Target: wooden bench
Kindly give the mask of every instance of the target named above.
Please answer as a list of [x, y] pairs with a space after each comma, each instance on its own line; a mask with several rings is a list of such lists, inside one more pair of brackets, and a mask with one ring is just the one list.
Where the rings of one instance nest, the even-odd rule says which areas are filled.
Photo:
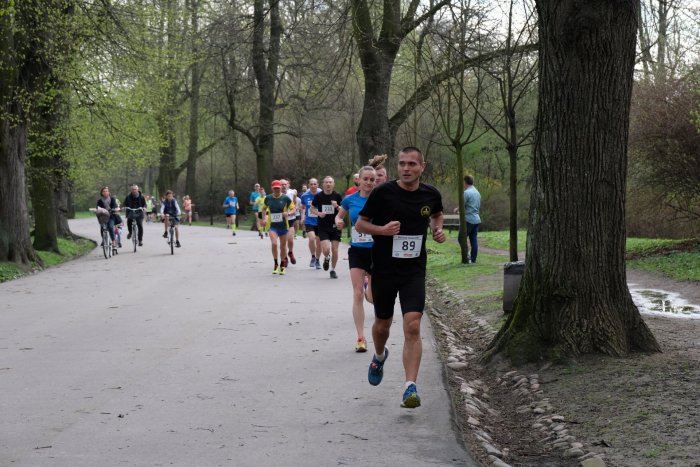
[[458, 214], [443, 214], [443, 228], [451, 232], [451, 231], [455, 230], [459, 230], [460, 218]]

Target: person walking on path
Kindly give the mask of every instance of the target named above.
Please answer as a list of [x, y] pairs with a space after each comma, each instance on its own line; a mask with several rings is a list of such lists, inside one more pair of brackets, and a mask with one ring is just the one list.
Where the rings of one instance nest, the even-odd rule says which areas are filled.
[[464, 184], [465, 190], [463, 194], [464, 198], [466, 223], [467, 225], [467, 234], [470, 245], [470, 263], [476, 263], [478, 251], [478, 242], [477, 237], [479, 226], [481, 222], [480, 211], [481, 195], [474, 186], [474, 177], [467, 174], [464, 178]]
[[446, 240], [443, 230], [443, 207], [440, 193], [435, 187], [419, 182], [426, 166], [422, 153], [417, 147], [406, 147], [398, 153], [398, 180], [387, 182], [373, 190], [360, 213], [355, 227], [358, 232], [372, 235], [374, 240], [372, 251], [372, 289], [376, 319], [372, 328], [375, 352], [368, 370], [368, 380], [371, 385], [380, 385], [383, 375], [383, 369], [389, 354], [386, 344], [389, 337], [396, 297], [399, 296], [403, 318], [404, 341], [403, 356], [406, 383], [401, 406], [414, 409], [422, 404], [416, 386], [422, 353], [420, 326], [425, 303], [425, 281], [427, 257], [426, 244], [426, 231], [430, 224], [433, 239], [440, 244]]
[[131, 219], [135, 219], [138, 227], [138, 242], [139, 246], [143, 246], [143, 230], [144, 232], [143, 224], [144, 212], [143, 210], [147, 208], [145, 198], [139, 189], [138, 185], [135, 184], [131, 186], [131, 192], [126, 197], [123, 204], [124, 208], [139, 209], [138, 211], [126, 210], [128, 232], [127, 239], [131, 239], [132, 235], [132, 225], [130, 221]]
[[312, 204], [312, 211], [318, 216], [319, 236], [321, 242], [322, 250], [324, 256], [323, 269], [327, 271], [330, 263], [330, 277], [334, 279], [338, 277], [335, 269], [338, 259], [338, 248], [341, 237], [341, 232], [335, 227], [335, 220], [342, 198], [340, 194], [334, 191], [335, 182], [332, 176], [326, 176], [323, 181], [323, 191], [317, 194], [314, 198]]
[[311, 256], [309, 267], [319, 269], [321, 268], [320, 261], [320, 257], [322, 249], [320, 239], [318, 235], [318, 215], [311, 210], [313, 199], [319, 192], [317, 179], [311, 178], [309, 181], [309, 190], [303, 193], [301, 197], [303, 208], [301, 212], [301, 221], [304, 231], [307, 235], [308, 239], [308, 245]]
[[189, 195], [185, 195], [183, 198], [183, 208], [187, 221], [190, 226], [192, 225], [192, 212], [194, 205]]
[[364, 335], [364, 310], [365, 288], [371, 287], [371, 249], [374, 241], [371, 236], [357, 231], [355, 225], [361, 210], [364, 206], [370, 193], [374, 187], [376, 176], [375, 170], [370, 166], [366, 166], [359, 170], [359, 191], [343, 199], [338, 213], [335, 220], [337, 228], [342, 230], [345, 224], [344, 220], [345, 214], [349, 213], [351, 225], [351, 245], [348, 251], [348, 256], [353, 295], [352, 314], [357, 333], [356, 352], [364, 352], [368, 349]]
[[[287, 260], [287, 238], [289, 227], [287, 216], [291, 201], [287, 196], [282, 194], [282, 183], [278, 180], [274, 180], [271, 184], [273, 193], [265, 197], [265, 206], [267, 213], [269, 232], [269, 237], [271, 241], [271, 250], [274, 262], [273, 274], [277, 274], [282, 275], [286, 274]], [[279, 257], [278, 254], [278, 243], [279, 245]]]
[[236, 234], [236, 214], [239, 207], [238, 199], [235, 195], [234, 190], [230, 190], [227, 197], [224, 201], [223, 206], [225, 208], [226, 222], [227, 229], [230, 228], [232, 229], [232, 235], [235, 236]]

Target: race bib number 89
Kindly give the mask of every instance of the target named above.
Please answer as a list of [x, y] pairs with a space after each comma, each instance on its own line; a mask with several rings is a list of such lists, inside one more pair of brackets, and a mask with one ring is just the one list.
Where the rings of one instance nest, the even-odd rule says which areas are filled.
[[416, 258], [420, 256], [423, 237], [422, 235], [395, 235], [393, 238], [392, 257], [404, 259], [411, 258]]

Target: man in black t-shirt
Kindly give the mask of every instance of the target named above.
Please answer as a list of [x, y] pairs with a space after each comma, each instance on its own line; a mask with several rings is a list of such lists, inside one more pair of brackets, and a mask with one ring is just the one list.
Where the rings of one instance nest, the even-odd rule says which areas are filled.
[[312, 212], [318, 216], [318, 235], [321, 242], [322, 251], [324, 256], [323, 269], [328, 270], [331, 263], [330, 278], [338, 279], [335, 269], [338, 259], [338, 248], [341, 237], [340, 231], [336, 228], [335, 221], [335, 217], [338, 213], [338, 208], [342, 200], [342, 196], [338, 193], [334, 191], [334, 179], [330, 176], [326, 176], [323, 181], [323, 192], [317, 193], [312, 202]]
[[433, 239], [441, 244], [446, 238], [442, 230], [443, 220], [441, 194], [436, 188], [420, 182], [420, 178], [426, 166], [421, 151], [413, 146], [401, 150], [398, 156], [398, 179], [378, 186], [371, 192], [355, 226], [358, 232], [372, 235], [374, 240], [372, 251], [372, 289], [376, 319], [372, 329], [375, 351], [368, 373], [368, 379], [371, 385], [378, 385], [382, 380], [384, 364], [388, 355], [387, 343], [397, 294], [399, 297], [403, 316], [404, 340], [403, 354], [406, 379], [406, 385], [402, 403], [402, 407], [415, 408], [421, 405], [415, 383], [420, 365], [422, 350], [420, 327], [425, 301], [425, 276], [427, 256], [425, 246], [427, 229], [430, 224]]

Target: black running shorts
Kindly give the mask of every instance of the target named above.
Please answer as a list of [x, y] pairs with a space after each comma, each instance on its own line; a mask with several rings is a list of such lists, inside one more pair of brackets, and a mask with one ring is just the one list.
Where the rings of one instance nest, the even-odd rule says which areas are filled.
[[425, 276], [421, 274], [404, 275], [394, 274], [374, 274], [372, 277], [372, 293], [374, 302], [375, 316], [380, 319], [388, 319], [392, 318], [394, 311], [394, 306], [398, 294], [401, 306], [402, 314], [409, 312], [423, 312], [425, 305]]
[[332, 241], [341, 241], [341, 232], [336, 229], [326, 229], [318, 228], [318, 235], [321, 241], [329, 240]]
[[304, 224], [305, 227], [304, 228], [307, 233], [313, 232], [318, 235], [318, 226], [316, 225], [312, 225]]
[[371, 257], [371, 248], [367, 248], [355, 247], [351, 246], [348, 251], [349, 269], [357, 268], [362, 269], [368, 273], [372, 272], [371, 271], [372, 260]]

